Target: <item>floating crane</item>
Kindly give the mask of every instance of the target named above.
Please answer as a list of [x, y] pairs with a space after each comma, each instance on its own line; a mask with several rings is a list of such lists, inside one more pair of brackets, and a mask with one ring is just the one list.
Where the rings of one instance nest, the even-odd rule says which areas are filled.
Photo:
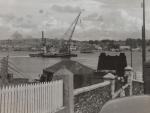
[[[81, 13], [80, 11], [78, 15], [73, 22], [71, 24], [65, 33], [64, 33], [63, 37], [67, 37], [65, 36], [69, 37], [68, 41], [67, 39], [67, 44], [64, 44], [60, 50], [60, 53], [64, 53], [69, 55], [72, 56], [78, 56], [74, 54], [75, 55], [72, 54], [70, 49], [71, 45], [72, 38], [75, 31], [75, 29], [79, 20], [79, 18], [81, 14]], [[68, 36], [68, 35], [69, 35], [70, 36]]]
[[29, 54], [30, 57], [41, 57], [50, 58], [63, 57], [61, 58], [65, 57], [63, 58], [67, 57], [68, 58], [73, 57], [77, 57], [77, 54], [75, 54], [71, 53], [71, 52], [70, 48], [73, 35], [76, 27], [79, 20], [80, 14], [81, 16], [81, 10], [75, 19], [71, 24], [67, 30], [64, 34], [63, 36], [68, 36], [69, 33], [69, 40], [68, 38], [66, 46], [65, 43], [61, 49], [60, 49], [59, 53], [54, 53], [54, 54], [50, 52], [47, 52], [46, 47], [46, 41], [44, 37], [44, 32], [42, 32], [42, 40], [43, 52], [41, 53], [33, 54]]

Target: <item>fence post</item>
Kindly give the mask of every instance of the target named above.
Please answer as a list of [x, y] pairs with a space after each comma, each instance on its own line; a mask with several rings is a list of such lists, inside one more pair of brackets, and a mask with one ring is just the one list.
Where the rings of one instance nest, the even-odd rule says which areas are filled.
[[73, 92], [74, 88], [73, 77], [73, 73], [69, 71], [66, 67], [64, 67], [62, 68], [56, 72], [54, 74], [53, 79], [57, 78], [58, 79], [63, 79], [64, 87], [64, 91], [63, 95], [64, 93], [64, 98], [63, 103], [66, 108], [67, 106], [67, 113], [74, 113], [74, 99]]
[[132, 92], [133, 88], [132, 84], [133, 78], [133, 68], [129, 66], [128, 65], [125, 69], [125, 75], [127, 78], [127, 83], [128, 83], [130, 88], [129, 91], [129, 95], [132, 96]]
[[106, 80], [110, 81], [111, 85], [111, 97], [112, 95], [112, 98], [115, 93], [115, 80], [116, 76], [110, 73], [109, 73], [104, 76], [104, 80]]

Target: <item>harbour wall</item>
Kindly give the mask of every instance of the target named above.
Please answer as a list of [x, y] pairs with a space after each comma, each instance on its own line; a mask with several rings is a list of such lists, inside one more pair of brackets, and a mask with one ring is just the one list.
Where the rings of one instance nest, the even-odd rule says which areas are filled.
[[[74, 90], [74, 113], [99, 113], [99, 112], [104, 104], [112, 98], [111, 91], [112, 91], [111, 86], [112, 85], [109, 81], [105, 81], [105, 82], [93, 85], [86, 87], [81, 88]], [[132, 89], [133, 95], [132, 93], [133, 97], [135, 95], [140, 95], [144, 94], [144, 85], [142, 81], [134, 80], [132, 82]], [[125, 89], [125, 96], [130, 96], [130, 88], [128, 85]], [[120, 97], [121, 96], [117, 97], [120, 98]]]
[[98, 113], [101, 109], [104, 104], [109, 100], [111, 99], [111, 86], [110, 82], [106, 81], [106, 82], [101, 83], [78, 89], [74, 90], [74, 113]]
[[[109, 74], [105, 76], [104, 77], [104, 82], [97, 83], [93, 85], [91, 85], [84, 87], [76, 89], [74, 89], [73, 77], [73, 73], [72, 73], [68, 70], [65, 68], [61, 68], [63, 69], [58, 70], [55, 74], [61, 78], [58, 79], [63, 79], [64, 83], [64, 105], [66, 109], [63, 110], [62, 113], [64, 112], [69, 113], [99, 113], [103, 105], [108, 101], [112, 99], [119, 98], [123, 96], [138, 95], [144, 94], [143, 93], [144, 91], [143, 84], [142, 82], [135, 80], [130, 80], [123, 86], [119, 90], [115, 91], [116, 83], [115, 85], [116, 79], [114, 75]], [[107, 79], [110, 78], [112, 79]], [[122, 93], [124, 92], [125, 94]], [[116, 98], [113, 98], [114, 97]]]

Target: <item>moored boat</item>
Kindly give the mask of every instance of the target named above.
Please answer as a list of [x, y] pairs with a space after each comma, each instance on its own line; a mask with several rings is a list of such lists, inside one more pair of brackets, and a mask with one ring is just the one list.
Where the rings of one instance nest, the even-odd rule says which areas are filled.
[[41, 57], [42, 55], [42, 53], [33, 53], [28, 55], [31, 57]]

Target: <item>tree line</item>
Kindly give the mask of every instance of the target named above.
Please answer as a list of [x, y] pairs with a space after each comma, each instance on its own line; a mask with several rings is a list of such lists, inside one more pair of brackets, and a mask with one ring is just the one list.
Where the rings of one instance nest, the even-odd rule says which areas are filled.
[[[123, 41], [124, 40], [117, 40], [119, 41], [106, 39], [104, 40], [91, 40], [87, 41], [90, 43], [88, 44], [94, 44], [99, 45], [103, 47], [103, 46], [107, 46], [108, 48], [112, 48], [116, 49], [120, 47], [121, 46], [129, 46], [133, 48], [141, 47], [142, 45], [142, 39], [135, 39], [129, 38]], [[149, 46], [150, 46], [150, 40], [146, 40], [146, 45]]]

